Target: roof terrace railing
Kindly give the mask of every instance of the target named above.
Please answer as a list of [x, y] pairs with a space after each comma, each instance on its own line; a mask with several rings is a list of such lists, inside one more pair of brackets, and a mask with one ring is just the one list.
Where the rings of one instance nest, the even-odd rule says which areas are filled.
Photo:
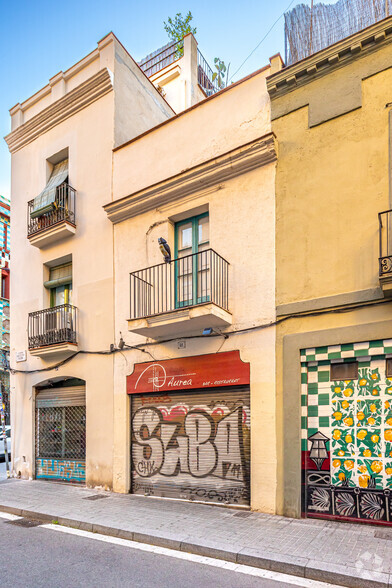
[[[184, 44], [183, 40], [179, 42], [172, 42], [157, 50], [140, 61], [139, 65], [146, 75], [150, 77], [173, 63], [183, 57], [184, 53]], [[220, 90], [216, 79], [214, 79], [214, 72], [205, 59], [199, 50], [197, 52], [197, 71], [198, 83], [208, 97]]]
[[183, 49], [184, 45], [183, 40], [179, 42], [176, 41], [169, 43], [163, 47], [148, 55], [139, 63], [139, 65], [146, 75], [150, 77], [159, 71], [170, 65], [183, 56]]
[[198, 51], [198, 82], [201, 87], [208, 97], [209, 96], [219, 91], [220, 89], [216, 80], [214, 80], [214, 73], [209, 65], [199, 50]]

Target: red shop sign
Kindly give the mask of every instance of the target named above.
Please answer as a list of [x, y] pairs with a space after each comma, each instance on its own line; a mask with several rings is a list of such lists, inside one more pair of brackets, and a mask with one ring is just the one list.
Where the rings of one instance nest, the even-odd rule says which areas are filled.
[[227, 352], [171, 359], [167, 360], [135, 364], [133, 373], [127, 377], [127, 393], [129, 394], [204, 388], [225, 386], [250, 385], [250, 364], [242, 361], [238, 350]]

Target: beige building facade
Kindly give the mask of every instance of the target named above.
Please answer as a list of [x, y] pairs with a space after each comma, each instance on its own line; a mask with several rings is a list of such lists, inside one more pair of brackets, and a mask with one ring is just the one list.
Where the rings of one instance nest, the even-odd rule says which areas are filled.
[[25, 478], [60, 479], [125, 492], [225, 504], [243, 505], [267, 512], [276, 511], [275, 364], [275, 188], [276, 144], [271, 129], [266, 77], [274, 70], [269, 66], [216, 94], [200, 78], [200, 67], [208, 74], [191, 35], [184, 38], [184, 56], [147, 78], [112, 33], [98, 43], [98, 48], [68, 71], [57, 74], [43, 90], [11, 110], [12, 129], [6, 139], [12, 155], [13, 261], [16, 270], [12, 280], [11, 393], [13, 475]]
[[[115, 356], [114, 414], [125, 416], [115, 429], [114, 459], [117, 476], [114, 486], [116, 490], [221, 503], [250, 505], [266, 512], [274, 512], [276, 483], [274, 362], [275, 328], [258, 329], [275, 321], [274, 282], [274, 219], [275, 141], [270, 129], [269, 101], [266, 86], [268, 67], [119, 148], [114, 153], [113, 201], [104, 207], [114, 227], [115, 301], [115, 332], [123, 336], [126, 346], [135, 347], [127, 357]], [[206, 463], [200, 456], [200, 470], [194, 471], [182, 460], [181, 447], [192, 442], [192, 429], [186, 429], [196, 410], [206, 421], [200, 424], [200, 452], [205, 454]], [[177, 426], [168, 444], [140, 457], [141, 446], [161, 439], [160, 428], [168, 423]], [[232, 428], [232, 446], [222, 432], [227, 419], [238, 418], [239, 411], [243, 416], [242, 423]], [[158, 243], [162, 237], [171, 247], [172, 259], [170, 265], [164, 262]], [[194, 376], [171, 380], [170, 370]], [[239, 380], [237, 371], [245, 364], [248, 370], [247, 378]], [[136, 375], [143, 372], [148, 381], [144, 387]], [[150, 419], [155, 423], [143, 434], [143, 428]], [[226, 365], [226, 353], [235, 357]], [[211, 380], [209, 368], [217, 375]]]
[[[15, 371], [11, 378], [11, 405], [13, 436], [13, 474], [22, 477], [43, 477], [84, 481], [88, 484], [112, 488], [113, 384], [113, 355], [95, 355], [89, 352], [108, 349], [114, 340], [113, 317], [113, 231], [102, 209], [112, 189], [112, 148], [126, 138], [135, 136], [173, 115], [173, 111], [112, 34], [99, 42], [97, 49], [71, 68], [54, 76], [46, 87], [24, 102], [11, 109], [11, 132], [6, 138], [12, 157], [12, 200], [14, 204], [12, 242], [17, 269], [11, 285], [13, 330], [11, 336], [11, 364]], [[69, 431], [69, 441], [65, 437], [66, 427]], [[68, 361], [75, 353], [83, 351]]]

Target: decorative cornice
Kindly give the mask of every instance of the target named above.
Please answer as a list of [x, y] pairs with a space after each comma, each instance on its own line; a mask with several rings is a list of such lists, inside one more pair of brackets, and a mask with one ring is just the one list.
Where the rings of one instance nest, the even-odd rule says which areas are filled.
[[89, 105], [112, 90], [112, 81], [110, 73], [108, 69], [104, 68], [61, 98], [49, 106], [10, 133], [5, 138], [11, 153], [18, 151], [41, 135]]
[[272, 75], [267, 78], [267, 88], [272, 100], [297, 88], [348, 64], [355, 60], [368, 54], [387, 44], [392, 42], [392, 17], [387, 18], [356, 33]]
[[221, 182], [226, 181], [256, 168], [276, 161], [277, 157], [274, 134], [270, 133], [258, 139], [181, 173], [142, 190], [105, 205], [104, 208], [110, 220], [115, 224], [189, 195], [211, 187]]

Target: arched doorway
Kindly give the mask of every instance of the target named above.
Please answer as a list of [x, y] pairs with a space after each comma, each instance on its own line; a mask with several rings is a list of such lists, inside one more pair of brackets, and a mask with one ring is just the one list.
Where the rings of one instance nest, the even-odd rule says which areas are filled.
[[77, 378], [67, 377], [49, 379], [36, 386], [35, 411], [35, 477], [38, 479], [57, 480], [81, 483], [85, 483], [86, 435], [86, 416], [85, 381]]

